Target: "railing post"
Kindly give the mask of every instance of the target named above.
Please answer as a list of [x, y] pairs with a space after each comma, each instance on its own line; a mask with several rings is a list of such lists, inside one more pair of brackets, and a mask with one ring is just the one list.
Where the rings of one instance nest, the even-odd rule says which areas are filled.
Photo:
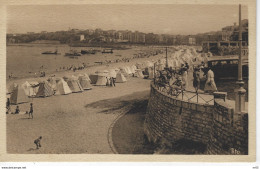
[[198, 102], [198, 92], [196, 90], [197, 100], [197, 104]]

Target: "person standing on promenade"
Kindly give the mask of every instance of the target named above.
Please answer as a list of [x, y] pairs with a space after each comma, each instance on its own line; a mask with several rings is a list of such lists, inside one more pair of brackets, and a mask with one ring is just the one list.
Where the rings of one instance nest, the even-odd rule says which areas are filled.
[[33, 103], [30, 104], [29, 119], [31, 117], [33, 120]]
[[200, 88], [200, 69], [196, 67], [194, 68], [193, 77], [193, 86], [195, 89], [197, 93]]
[[216, 91], [217, 91], [217, 89], [214, 79], [214, 73], [211, 69], [211, 67], [208, 67], [207, 70], [208, 70], [207, 73], [207, 78], [204, 90], [205, 93], [212, 93]]
[[183, 87], [185, 90], [188, 86], [188, 78], [187, 69], [186, 68], [182, 68], [182, 77]]

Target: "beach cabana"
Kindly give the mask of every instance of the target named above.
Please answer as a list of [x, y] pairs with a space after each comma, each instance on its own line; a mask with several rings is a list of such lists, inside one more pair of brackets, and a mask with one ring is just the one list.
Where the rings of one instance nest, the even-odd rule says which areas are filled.
[[72, 93], [72, 92], [69, 87], [67, 83], [68, 82], [66, 82], [62, 79], [61, 79], [57, 82], [56, 86], [56, 90], [55, 95], [66, 95]]
[[107, 82], [107, 77], [103, 75], [98, 75], [98, 77], [97, 81], [95, 85], [98, 86], [106, 86]]
[[140, 78], [144, 78], [144, 76], [141, 69], [136, 69], [136, 74], [135, 72], [136, 77]]
[[116, 83], [122, 83], [127, 81], [123, 74], [119, 72], [120, 73], [117, 73], [116, 79]]
[[22, 86], [21, 85], [17, 85], [13, 90], [13, 92], [11, 94], [10, 99], [10, 103], [13, 104], [17, 104], [29, 102], [29, 99], [27, 95], [26, 95], [24, 90]]
[[84, 91], [78, 80], [79, 79], [73, 78], [69, 78], [71, 79], [68, 79], [67, 83], [69, 87], [72, 92], [72, 93], [76, 93]]
[[91, 86], [90, 81], [88, 77], [84, 76], [80, 76], [79, 79], [80, 84], [84, 90], [88, 90], [92, 89], [92, 84]]
[[32, 97], [36, 95], [36, 89], [32, 87], [32, 85], [27, 81], [21, 85], [24, 90], [26, 95], [30, 97]]
[[54, 92], [52, 88], [48, 82], [47, 81], [43, 81], [39, 83], [39, 88], [36, 94], [36, 97], [48, 97], [54, 95]]
[[115, 69], [109, 69], [109, 77], [111, 77], [116, 78], [117, 72], [116, 73]]

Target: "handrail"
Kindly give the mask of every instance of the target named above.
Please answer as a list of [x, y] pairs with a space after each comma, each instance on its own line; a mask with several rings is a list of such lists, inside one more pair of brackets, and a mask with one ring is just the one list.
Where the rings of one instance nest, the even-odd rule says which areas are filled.
[[[176, 97], [177, 98], [181, 93], [181, 100], [187, 100], [183, 98], [185, 97], [184, 96], [186, 97], [188, 102], [192, 102], [191, 101], [195, 96], [196, 98], [196, 102], [194, 103], [199, 103], [199, 99], [204, 100], [202, 101], [206, 104], [210, 104], [209, 103], [214, 100], [214, 96], [212, 94], [206, 93], [199, 93], [197, 90], [196, 92], [183, 89], [183, 88], [176, 89], [178, 88], [176, 88], [174, 93], [176, 94], [172, 94], [173, 87], [168, 84], [163, 84], [165, 85], [161, 86], [158, 85], [158, 83], [151, 82], [155, 85], [154, 86], [158, 88], [158, 90], [159, 90], [164, 93], [168, 95]], [[209, 96], [213, 96], [213, 98], [209, 100], [205, 100], [207, 99], [203, 98], [203, 95]], [[191, 96], [188, 96], [188, 93], [195, 94]], [[161, 91], [160, 88], [160, 87], [163, 89]], [[167, 88], [168, 86], [168, 90]]]

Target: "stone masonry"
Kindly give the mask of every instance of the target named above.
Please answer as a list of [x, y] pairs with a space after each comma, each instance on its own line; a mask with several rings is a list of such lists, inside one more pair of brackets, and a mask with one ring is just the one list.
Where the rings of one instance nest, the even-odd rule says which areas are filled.
[[185, 139], [203, 143], [207, 146], [207, 154], [248, 154], [248, 114], [246, 113], [234, 114], [234, 110], [227, 104], [224, 99], [216, 98], [213, 105], [195, 103], [184, 101], [168, 95], [156, 89], [152, 83], [150, 97], [147, 109], [144, 130], [149, 141], [155, 143], [160, 144], [161, 139], [164, 139], [172, 143], [180, 139]]

